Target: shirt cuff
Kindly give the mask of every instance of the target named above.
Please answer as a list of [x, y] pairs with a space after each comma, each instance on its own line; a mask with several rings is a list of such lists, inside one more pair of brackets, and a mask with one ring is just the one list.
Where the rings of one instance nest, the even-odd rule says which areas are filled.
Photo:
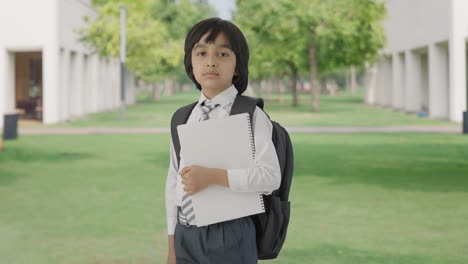
[[248, 171], [245, 169], [230, 169], [232, 170], [227, 170], [229, 185], [231, 190], [239, 192], [243, 192], [247, 191], [248, 183], [248, 177], [247, 179]]
[[175, 217], [167, 217], [167, 229], [168, 235], [174, 235], [177, 222], [177, 218]]

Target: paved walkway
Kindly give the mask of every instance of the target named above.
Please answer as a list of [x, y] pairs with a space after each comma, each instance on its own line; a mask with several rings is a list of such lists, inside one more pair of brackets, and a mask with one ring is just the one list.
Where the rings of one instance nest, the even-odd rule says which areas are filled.
[[[291, 133], [380, 133], [403, 132], [443, 133], [460, 134], [462, 131], [461, 127], [455, 126], [387, 126], [383, 127], [285, 127]], [[170, 133], [169, 128], [119, 128], [115, 127], [103, 128], [96, 127], [78, 128], [23, 128], [19, 127], [19, 135], [32, 135], [55, 134], [65, 134], [70, 135], [77, 134], [157, 134]]]

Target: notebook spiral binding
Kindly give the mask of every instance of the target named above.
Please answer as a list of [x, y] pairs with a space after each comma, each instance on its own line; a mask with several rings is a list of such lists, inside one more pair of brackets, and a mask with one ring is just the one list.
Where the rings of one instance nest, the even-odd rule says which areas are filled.
[[261, 203], [261, 207], [265, 213], [267, 211], [267, 207], [265, 201], [266, 203], [265, 196], [263, 194], [259, 194]]
[[[255, 162], [255, 147], [254, 136], [251, 121], [249, 114], [247, 114], [248, 126], [250, 136], [250, 140], [252, 151], [252, 157]], [[261, 203], [261, 207], [265, 213], [267, 208], [266, 203], [266, 198], [263, 194], [259, 194], [260, 199]]]
[[252, 157], [255, 162], [255, 147], [254, 136], [252, 126], [249, 115], [247, 114], [248, 123], [248, 127], [250, 136], [250, 140], [252, 151]]

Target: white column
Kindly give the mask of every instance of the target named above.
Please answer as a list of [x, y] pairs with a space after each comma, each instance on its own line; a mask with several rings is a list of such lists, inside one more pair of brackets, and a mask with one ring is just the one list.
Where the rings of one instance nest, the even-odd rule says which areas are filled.
[[115, 60], [112, 58], [110, 58], [109, 63], [109, 84], [112, 96], [111, 95], [112, 100], [111, 105], [111, 109], [116, 109], [120, 104], [118, 99], [119, 97], [120, 91], [115, 82], [116, 82], [116, 75]]
[[99, 79], [100, 77], [99, 94], [98, 100], [100, 101], [100, 111], [108, 110], [107, 109], [107, 97], [106, 99], [107, 94], [106, 79], [107, 78], [106, 73], [106, 67], [105, 58], [101, 58], [99, 68], [100, 66], [100, 74]]
[[383, 101], [383, 92], [385, 84], [385, 75], [384, 58], [380, 58], [382, 59], [377, 63], [377, 71], [376, 90], [375, 97], [376, 101], [376, 104], [382, 106], [384, 102]]
[[83, 75], [82, 88], [82, 97], [83, 101], [82, 106], [82, 114], [86, 114], [90, 112], [90, 88], [89, 73], [90, 75], [89, 68], [89, 56], [85, 54], [83, 54], [83, 64], [82, 71]]
[[365, 94], [365, 103], [368, 104], [372, 105], [376, 103], [376, 94], [377, 76], [377, 72], [376, 65], [373, 65], [366, 63], [365, 82], [366, 89]]
[[0, 48], [0, 127], [3, 127], [4, 118], [4, 114], [14, 113], [15, 109], [15, 70], [15, 54], [12, 52], [8, 52], [6, 49]]
[[404, 78], [404, 58], [402, 54], [398, 53], [394, 53], [393, 56], [393, 84], [392, 103], [392, 107], [396, 109], [402, 109], [404, 104], [404, 99], [403, 94], [405, 85]]
[[100, 57], [99, 60], [99, 70], [98, 68], [99, 76], [98, 96], [98, 103], [99, 107], [98, 111], [102, 111], [106, 109], [105, 100], [106, 100], [105, 95], [105, 88], [106, 88], [104, 84], [106, 83], [104, 82], [105, 76], [105, 65], [104, 58]]
[[76, 116], [77, 114], [76, 97], [77, 91], [76, 80], [78, 77], [76, 74], [76, 59], [77, 55], [76, 52], [70, 51], [70, 62], [68, 83], [67, 87], [69, 90], [68, 97], [69, 113], [70, 113], [69, 117], [71, 118]]
[[110, 107], [109, 106], [109, 102], [110, 100], [109, 95], [108, 78], [109, 80], [108, 71], [108, 67], [107, 58], [103, 58], [102, 60], [102, 64], [101, 65], [103, 74], [101, 76], [101, 80], [102, 86], [101, 88], [103, 93], [102, 94], [101, 100], [103, 101], [103, 109], [106, 111], [108, 111]]
[[448, 119], [448, 97], [449, 93], [448, 72], [448, 57], [447, 48], [441, 45], [431, 44], [429, 47], [429, 117], [433, 118], [442, 119]]
[[98, 101], [99, 76], [99, 56], [96, 54], [92, 54], [94, 55], [90, 55], [90, 67], [89, 65], [90, 71], [90, 94], [91, 100], [90, 98], [91, 104], [91, 112], [97, 112], [99, 108]]
[[421, 96], [420, 79], [421, 79], [419, 65], [420, 67], [419, 56], [413, 51], [409, 50], [405, 52], [406, 64], [406, 75], [405, 73], [406, 80], [405, 89], [406, 87], [405, 96], [405, 101], [404, 110], [408, 112], [417, 112], [420, 110], [421, 100]]
[[383, 104], [385, 106], [390, 106], [392, 105], [393, 83], [393, 72], [392, 59], [386, 56], [384, 59], [384, 82], [382, 98]]
[[114, 108], [118, 108], [120, 106], [121, 102], [120, 97], [121, 97], [120, 86], [120, 73], [119, 60], [117, 59], [113, 59], [112, 62], [112, 85], [114, 93]]
[[78, 117], [79, 116], [83, 115], [83, 65], [83, 55], [80, 51], [76, 53], [75, 62], [74, 73], [76, 77], [74, 80], [75, 94], [74, 92], [75, 97], [73, 99], [75, 102], [75, 113]]
[[[120, 82], [121, 84], [120, 77], [120, 63], [119, 59], [116, 59], [115, 62], [115, 70], [114, 74], [115, 78], [115, 85], [117, 93], [116, 94], [116, 98], [117, 106], [120, 107], [121, 103], [121, 91]], [[127, 73], [128, 75], [129, 71], [127, 68], [125, 79], [126, 79], [125, 93], [125, 97], [127, 100], [128, 96], [127, 93], [128, 93], [127, 89], [131, 87], [128, 87], [128, 83], [127, 77], [128, 79]]]
[[48, 124], [56, 123], [60, 121], [59, 110], [59, 99], [60, 101], [59, 93], [60, 79], [59, 75], [60, 57], [59, 36], [58, 1], [54, 0], [51, 7], [50, 16], [45, 17], [51, 27], [44, 29], [43, 35], [45, 43], [43, 50], [43, 123]]
[[463, 118], [462, 113], [466, 110], [467, 104], [466, 61], [466, 42], [465, 38], [466, 34], [466, 11], [468, 8], [468, 1], [464, 0], [452, 0], [450, 22], [449, 45], [449, 70], [450, 68], [449, 77], [450, 86], [449, 99], [449, 116], [451, 121], [461, 122]]
[[43, 78], [44, 76], [43, 85], [43, 122], [46, 124], [56, 123], [60, 121], [59, 114], [59, 48], [57, 43], [51, 43], [45, 47], [43, 53]]
[[105, 78], [107, 90], [107, 103], [108, 101], [107, 108], [108, 110], [112, 110], [114, 107], [114, 103], [115, 95], [114, 88], [112, 85], [112, 60], [111, 58], [107, 58], [106, 61], [106, 78]]
[[60, 116], [59, 117], [60, 121], [64, 121], [70, 118], [70, 113], [69, 96], [70, 82], [69, 84], [70, 76], [70, 54], [69, 50], [63, 49], [60, 52], [60, 67], [59, 71], [60, 75], [60, 80], [59, 109]]
[[4, 115], [6, 110], [5, 106], [6, 104], [6, 95], [8, 87], [8, 83], [7, 76], [8, 76], [7, 69], [10, 67], [7, 67], [8, 60], [7, 59], [8, 55], [7, 50], [0, 46], [0, 127], [3, 128], [4, 119]]

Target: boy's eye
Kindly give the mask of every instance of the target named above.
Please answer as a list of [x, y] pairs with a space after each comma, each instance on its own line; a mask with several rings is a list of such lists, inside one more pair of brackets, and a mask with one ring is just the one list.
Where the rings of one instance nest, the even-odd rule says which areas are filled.
[[226, 57], [230, 55], [226, 52], [221, 52], [218, 54], [222, 57]]
[[203, 51], [199, 52], [197, 52], [196, 55], [199, 56], [203, 56], [207, 53]]

